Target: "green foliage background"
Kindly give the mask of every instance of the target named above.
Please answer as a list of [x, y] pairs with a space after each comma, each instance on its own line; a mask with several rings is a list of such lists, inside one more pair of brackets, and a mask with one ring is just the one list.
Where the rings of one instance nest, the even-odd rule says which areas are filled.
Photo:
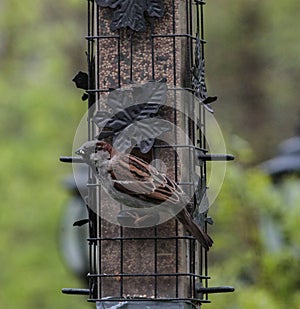
[[71, 168], [59, 162], [59, 155], [70, 154], [74, 132], [86, 107], [80, 102], [80, 93], [75, 90], [71, 80], [77, 71], [85, 68], [85, 2], [70, 0], [57, 2], [28, 0], [24, 1], [9, 0], [0, 2], [0, 93], [0, 132], [1, 164], [0, 183], [1, 208], [0, 223], [1, 232], [0, 241], [0, 308], [88, 308], [85, 298], [68, 297], [60, 293], [61, 288], [81, 285], [75, 276], [68, 271], [61, 257], [58, 246], [58, 232], [61, 215], [69, 196], [61, 184], [64, 176], [71, 172]]
[[[206, 4], [206, 63], [209, 91], [220, 96], [215, 106], [216, 116], [224, 132], [229, 148], [237, 157], [237, 162], [228, 164], [228, 173], [218, 201], [210, 211], [216, 223], [211, 230], [216, 245], [211, 253], [211, 266], [212, 285], [229, 284], [234, 285], [237, 291], [230, 295], [217, 295], [212, 297], [213, 303], [207, 308], [300, 308], [299, 281], [299, 255], [295, 254], [291, 244], [299, 244], [298, 220], [300, 213], [296, 206], [286, 211], [286, 201], [262, 173], [251, 167], [274, 154], [278, 142], [292, 134], [297, 121], [299, 92], [300, 62], [299, 20], [296, 0], [276, 1], [272, 0], [257, 1], [212, 0]], [[65, 267], [58, 248], [58, 233], [62, 212], [69, 196], [61, 184], [63, 177], [71, 172], [71, 168], [58, 162], [59, 155], [70, 154], [75, 129], [85, 110], [85, 105], [80, 102], [80, 92], [74, 88], [71, 80], [77, 71], [85, 69], [86, 1], [68, 0], [58, 2], [31, 0], [24, 1], [2, 0], [0, 4], [0, 167], [0, 212], [0, 308], [88, 308], [85, 298], [61, 295], [61, 287], [78, 287], [83, 284]], [[269, 253], [262, 239], [261, 221], [263, 217], [271, 215], [277, 218], [289, 244], [280, 251]]]

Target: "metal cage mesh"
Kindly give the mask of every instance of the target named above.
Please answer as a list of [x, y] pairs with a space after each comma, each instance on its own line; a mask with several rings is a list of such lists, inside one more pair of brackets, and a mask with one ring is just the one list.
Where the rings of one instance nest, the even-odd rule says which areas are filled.
[[[193, 123], [178, 111], [178, 106], [183, 104], [183, 91], [193, 94], [204, 102], [206, 98], [206, 90], [204, 80], [204, 31], [203, 13], [205, 2], [197, 0], [167, 0], [155, 2], [165, 4], [161, 18], [145, 17], [145, 31], [136, 31], [129, 28], [112, 29], [112, 21], [116, 16], [112, 8], [101, 6], [102, 1], [87, 1], [88, 9], [88, 33], [86, 37], [88, 43], [87, 52], [89, 70], [88, 75], [88, 140], [94, 140], [99, 132], [93, 120], [93, 115], [104, 108], [106, 98], [112, 90], [138, 83], [153, 81], [166, 83], [168, 87], [168, 94], [171, 99], [170, 109], [162, 109], [159, 115], [177, 126], [183, 127], [188, 134], [189, 140], [180, 139], [175, 131], [173, 138], [174, 143], [170, 146], [157, 139], [149, 153], [145, 154], [135, 147], [132, 152], [149, 162], [158, 158], [165, 162], [169, 175], [186, 191], [193, 190], [196, 181], [192, 177], [196, 172], [199, 177], [198, 190], [203, 193], [206, 189], [206, 159], [205, 122], [207, 107], [198, 100], [190, 100], [189, 105], [183, 107], [196, 115], [197, 122]], [[185, 232], [180, 223], [173, 219], [154, 227], [135, 229], [113, 224], [103, 219], [101, 215], [103, 204], [108, 203], [98, 182], [90, 170], [87, 183], [88, 191], [87, 205], [96, 205], [96, 209], [89, 208], [89, 236], [88, 240], [90, 261], [88, 278], [89, 282], [89, 302], [112, 302], [128, 300], [133, 302], [154, 301], [180, 301], [200, 307], [202, 303], [209, 302], [208, 293], [226, 292], [226, 287], [209, 288], [208, 257], [206, 250], [199, 245], [194, 238]], [[182, 180], [177, 153], [182, 152], [185, 159], [182, 165], [189, 176]], [[203, 228], [207, 229], [206, 212], [202, 219]], [[78, 294], [86, 294], [87, 291], [77, 291]], [[197, 206], [197, 196], [193, 200]], [[73, 294], [74, 291], [65, 291]], [[202, 159], [198, 160], [201, 153]]]
[[[182, 300], [197, 303], [208, 302], [197, 290], [200, 286], [208, 286], [208, 265], [207, 254], [202, 248], [198, 248], [194, 238], [183, 233], [176, 219], [156, 227], [141, 230], [114, 226], [90, 211], [91, 224], [89, 241], [90, 251], [90, 272], [88, 276], [90, 284], [90, 301], [118, 301], [128, 299], [132, 301], [150, 300]], [[92, 116], [95, 110], [101, 110], [103, 98], [112, 90], [134, 83], [138, 83], [152, 80], [156, 81], [164, 79], [173, 91], [174, 105], [177, 105], [178, 86], [189, 91], [192, 90], [190, 70], [194, 63], [194, 54], [197, 33], [200, 37], [202, 53], [204, 56], [203, 1], [165, 1], [165, 18], [161, 20], [150, 18], [145, 32], [136, 32], [129, 29], [110, 30], [110, 17], [112, 13], [109, 8], [103, 8], [89, 1], [88, 6], [89, 25], [88, 30], [88, 57], [90, 66], [89, 97], [89, 138], [94, 139], [97, 131], [92, 121]], [[174, 143], [172, 149], [184, 148], [189, 155], [188, 166], [191, 172], [196, 168], [196, 148], [206, 149], [205, 140], [200, 132], [194, 127], [190, 127], [188, 132], [194, 145]], [[101, 190], [97, 185], [94, 178], [90, 174], [89, 185], [89, 201], [93, 204], [99, 198], [97, 213], [101, 215]], [[151, 154], [151, 158], [157, 158], [157, 153], [169, 148], [156, 143]], [[173, 155], [173, 177], [178, 183], [177, 157]], [[201, 125], [205, 128], [205, 111], [202, 106], [198, 109]], [[206, 185], [205, 164], [199, 168], [202, 181], [202, 187]], [[177, 125], [179, 115], [175, 111], [170, 120]], [[190, 179], [181, 185], [189, 186], [194, 185], [193, 181]], [[187, 248], [187, 257], [182, 251]], [[167, 150], [167, 157], [173, 154]]]

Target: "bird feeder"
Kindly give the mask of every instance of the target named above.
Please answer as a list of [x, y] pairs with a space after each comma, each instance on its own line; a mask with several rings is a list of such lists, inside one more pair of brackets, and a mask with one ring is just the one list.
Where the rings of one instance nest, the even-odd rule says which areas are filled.
[[[210, 234], [212, 221], [208, 214], [210, 199], [207, 176], [213, 168], [207, 168], [207, 161], [225, 161], [233, 159], [230, 155], [210, 153], [218, 149], [220, 143], [211, 141], [215, 132], [209, 132], [213, 121], [211, 102], [216, 101], [216, 97], [208, 95], [205, 82], [204, 41], [204, 2], [197, 0], [124, 0], [120, 1], [96, 0], [87, 2], [88, 10], [87, 54], [88, 64], [88, 73], [79, 72], [74, 79], [77, 87], [85, 90], [82, 99], [87, 101], [88, 109], [81, 130], [86, 130], [86, 140], [103, 139], [119, 147], [119, 151], [128, 151], [154, 165], [178, 184], [193, 202], [193, 209], [188, 209], [202, 228]], [[210, 302], [208, 294], [233, 291], [231, 287], [209, 287], [208, 252], [173, 218], [164, 218], [162, 214], [137, 226], [132, 213], [105, 194], [92, 171], [86, 175], [87, 191], [85, 199], [88, 211], [89, 236], [87, 240], [89, 247], [89, 289], [63, 289], [66, 294], [87, 294], [89, 302], [95, 302], [98, 308], [182, 308], [200, 308], [202, 304]], [[83, 163], [79, 157], [62, 157], [62, 161], [72, 162], [76, 165]], [[75, 144], [82, 138], [77, 134]]]

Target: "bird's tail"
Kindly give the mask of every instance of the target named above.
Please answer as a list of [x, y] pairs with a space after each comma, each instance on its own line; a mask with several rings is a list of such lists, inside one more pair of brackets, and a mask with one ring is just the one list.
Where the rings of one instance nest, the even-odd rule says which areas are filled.
[[188, 212], [186, 208], [183, 209], [183, 210], [178, 213], [176, 217], [178, 218], [178, 219], [183, 225], [199, 242], [208, 252], [209, 249], [213, 243], [213, 241], [209, 235], [205, 232], [203, 230], [193, 219], [189, 212]]

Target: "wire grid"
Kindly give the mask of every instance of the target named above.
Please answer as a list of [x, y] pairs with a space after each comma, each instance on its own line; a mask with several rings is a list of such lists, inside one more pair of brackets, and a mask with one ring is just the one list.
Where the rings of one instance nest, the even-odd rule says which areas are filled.
[[[134, 232], [121, 226], [108, 227], [114, 231], [108, 235], [102, 227], [108, 224], [101, 217], [101, 189], [90, 171], [88, 182], [88, 203], [97, 205], [96, 215], [94, 211], [89, 210], [90, 228], [88, 240], [89, 244], [90, 267], [89, 280], [89, 301], [121, 301], [127, 298], [131, 301], [152, 300], [175, 300], [190, 301], [198, 305], [209, 301], [207, 295], [203, 296], [197, 292], [198, 287], [208, 287], [208, 259], [206, 251], [198, 245], [193, 237], [183, 233], [180, 225], [174, 219], [168, 226], [168, 232], [173, 231], [167, 235], [160, 226], [147, 229], [146, 233], [140, 230]], [[108, 21], [104, 18], [110, 14], [109, 10], [97, 6], [94, 1], [88, 1], [88, 33], [86, 37], [88, 43], [89, 81], [89, 90], [88, 137], [90, 141], [95, 138], [97, 131], [92, 120], [94, 112], [101, 109], [102, 100], [111, 90], [125, 86], [129, 84], [152, 80], [157, 81], [166, 77], [169, 90], [173, 88], [174, 106], [176, 111], [178, 91], [177, 86], [188, 91], [192, 91], [190, 70], [195, 62], [194, 55], [197, 33], [200, 38], [203, 58], [204, 50], [203, 1], [185, 0], [185, 7], [178, 7], [179, 0], [167, 0], [165, 4], [169, 22], [168, 26], [160, 28], [160, 21], [150, 19], [148, 29], [145, 33], [137, 33], [133, 31], [121, 29], [114, 32], [109, 30]], [[206, 163], [199, 165], [195, 154], [198, 149], [205, 150], [205, 109], [198, 105], [198, 126], [200, 122], [201, 130], [194, 124], [187, 121], [188, 132], [193, 145], [176, 143], [170, 146], [174, 150], [184, 147], [189, 155], [188, 168], [191, 176], [196, 169], [201, 178], [202, 186], [206, 187]], [[145, 272], [126, 269], [126, 262], [131, 256], [127, 254], [133, 246], [142, 249], [145, 244], [151, 247], [152, 253], [150, 257], [151, 269]], [[169, 263], [173, 267], [160, 268], [162, 243], [173, 250]], [[180, 182], [177, 167], [177, 156], [173, 155], [173, 177], [180, 185], [190, 187], [195, 184], [191, 178], [186, 183]], [[110, 254], [115, 257], [118, 265], [114, 265], [114, 271], [107, 272], [107, 258]], [[167, 146], [155, 144], [151, 154], [151, 158], [156, 158], [157, 153]], [[182, 248], [188, 248], [186, 260], [182, 261]], [[178, 115], [175, 110], [171, 120], [177, 125]], [[136, 292], [143, 284], [146, 288], [140, 293]], [[183, 27], [178, 25], [179, 19], [185, 20]], [[143, 55], [140, 54], [139, 43], [144, 48]], [[182, 271], [182, 264], [186, 264], [186, 270]], [[167, 290], [163, 287], [167, 282], [169, 286]], [[167, 50], [160, 52], [163, 45]], [[195, 108], [195, 102], [188, 108]], [[181, 62], [185, 58], [183, 69]], [[113, 248], [112, 252], [108, 252], [109, 248]], [[178, 14], [181, 10], [180, 18]]]

